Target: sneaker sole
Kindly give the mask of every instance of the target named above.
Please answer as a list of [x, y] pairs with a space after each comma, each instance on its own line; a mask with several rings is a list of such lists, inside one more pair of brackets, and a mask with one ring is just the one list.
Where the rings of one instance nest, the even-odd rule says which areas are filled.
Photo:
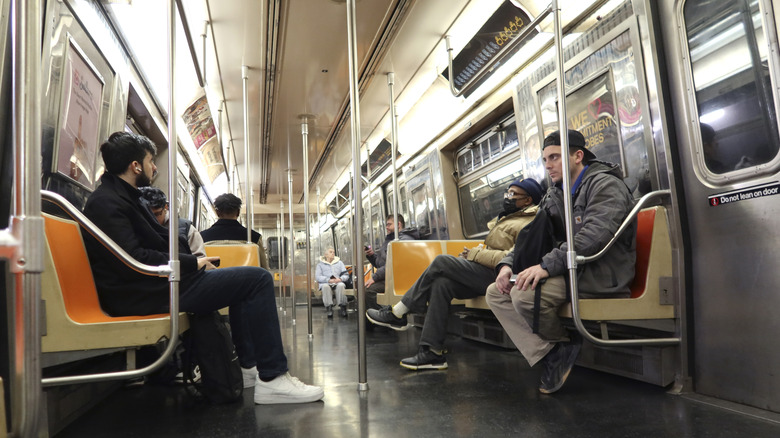
[[562, 388], [572, 370], [574, 365], [576, 361], [576, 357], [577, 357], [581, 348], [580, 344], [572, 353], [575, 359], [571, 361], [571, 365], [567, 371], [564, 374], [560, 382], [556, 387], [548, 389], [540, 387], [539, 389], [540, 393], [545, 394], [551, 394], [556, 392]]
[[324, 397], [324, 392], [314, 394], [307, 396], [297, 396], [275, 395], [263, 395], [259, 397], [255, 396], [254, 401], [255, 404], [295, 404], [316, 402], [320, 400]]
[[404, 364], [403, 362], [399, 362], [401, 366], [408, 369], [417, 371], [418, 370], [444, 370], [448, 368], [448, 364], [446, 362], [442, 364], [436, 365], [432, 364], [416, 365]]
[[366, 315], [367, 319], [371, 322], [376, 325], [387, 327], [396, 331], [404, 331], [408, 330], [410, 326], [412, 325], [407, 323], [407, 325], [403, 326], [391, 325], [393, 324], [378, 321], [373, 319], [367, 313]]

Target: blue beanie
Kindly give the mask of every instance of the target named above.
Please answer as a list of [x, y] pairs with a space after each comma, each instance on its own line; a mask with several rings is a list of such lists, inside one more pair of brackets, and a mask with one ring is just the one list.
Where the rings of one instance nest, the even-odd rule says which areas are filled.
[[526, 179], [522, 179], [518, 178], [509, 185], [509, 187], [514, 186], [520, 187], [522, 189], [531, 196], [533, 203], [538, 205], [540, 202], [543, 195], [543, 190], [539, 183], [533, 179], [528, 178]]

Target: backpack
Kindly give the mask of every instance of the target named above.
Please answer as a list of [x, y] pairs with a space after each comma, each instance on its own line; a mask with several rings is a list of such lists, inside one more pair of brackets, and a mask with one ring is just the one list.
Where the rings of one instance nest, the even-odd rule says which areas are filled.
[[[185, 380], [193, 385], [198, 392], [214, 403], [229, 403], [240, 399], [243, 389], [243, 379], [241, 370], [229, 330], [218, 312], [214, 311], [206, 314], [189, 314], [190, 328], [184, 336], [185, 354], [183, 362], [183, 372]], [[199, 371], [200, 379], [196, 379]]]
[[354, 288], [353, 283], [353, 279], [351, 271], [351, 267], [346, 270], [341, 272], [340, 276], [346, 275], [344, 274], [348, 275], [348, 280], [344, 281], [345, 287], [345, 289], [352, 289]]

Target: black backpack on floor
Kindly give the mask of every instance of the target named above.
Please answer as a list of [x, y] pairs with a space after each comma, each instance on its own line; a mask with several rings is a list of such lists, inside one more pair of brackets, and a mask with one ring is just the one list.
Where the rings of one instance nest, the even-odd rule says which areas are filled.
[[241, 398], [243, 387], [243, 376], [229, 330], [217, 311], [205, 314], [189, 314], [190, 328], [184, 336], [185, 354], [183, 366], [184, 379], [194, 385], [195, 389], [213, 403], [227, 403], [236, 401]]

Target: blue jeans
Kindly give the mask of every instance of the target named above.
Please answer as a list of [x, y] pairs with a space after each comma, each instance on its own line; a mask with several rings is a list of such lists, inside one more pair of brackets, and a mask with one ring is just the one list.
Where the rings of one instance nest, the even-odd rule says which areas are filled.
[[253, 267], [228, 267], [206, 271], [201, 271], [183, 280], [180, 289], [180, 309], [185, 312], [198, 313], [207, 313], [229, 306], [229, 315], [233, 340], [241, 366], [245, 368], [256, 366], [260, 377], [268, 380], [288, 371], [287, 360], [283, 347], [276, 306], [272, 275], [263, 268]]

